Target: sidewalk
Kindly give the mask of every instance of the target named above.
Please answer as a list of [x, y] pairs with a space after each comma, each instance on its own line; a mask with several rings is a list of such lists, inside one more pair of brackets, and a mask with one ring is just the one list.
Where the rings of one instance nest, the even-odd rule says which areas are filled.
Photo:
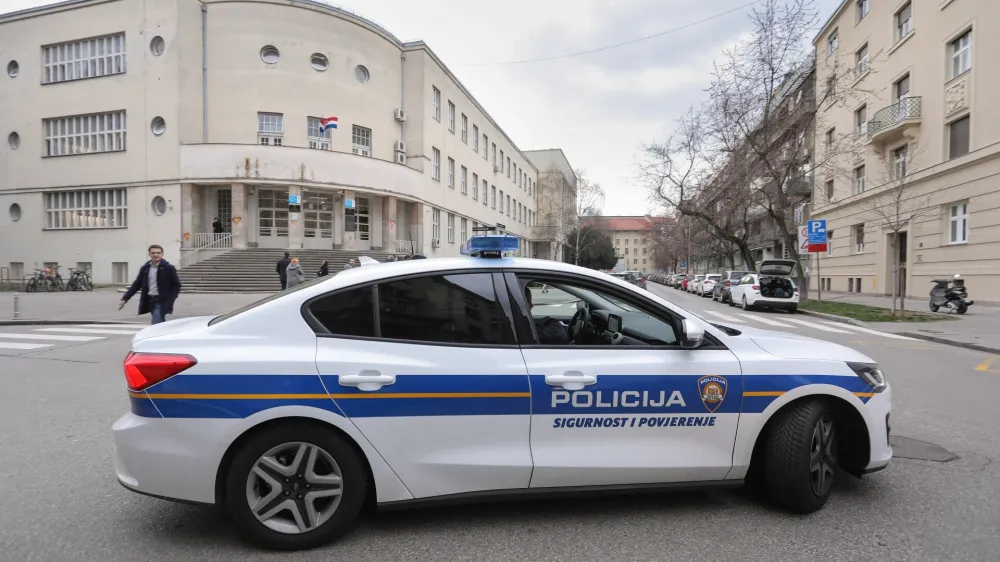
[[[940, 313], [951, 317], [952, 321], [906, 323], [902, 322], [881, 322], [865, 323], [864, 325], [873, 329], [970, 349], [1000, 354], [1000, 307], [990, 306], [979, 306], [978, 301], [963, 315]], [[851, 303], [891, 309], [892, 298], [867, 295], [832, 293], [823, 293], [823, 301]], [[905, 310], [930, 314], [927, 299], [906, 298]], [[815, 291], [809, 297], [815, 298]]]
[[[149, 315], [137, 316], [138, 297], [133, 297], [122, 310], [118, 310], [118, 304], [123, 294], [113, 287], [86, 292], [18, 293], [20, 315], [18, 321], [28, 323], [35, 321], [79, 323], [88, 322], [132, 322], [149, 323]], [[185, 317], [222, 314], [264, 298], [271, 293], [223, 293], [203, 294], [182, 292], [175, 305], [175, 314], [168, 316], [167, 320]], [[0, 325], [14, 321], [14, 292], [0, 292]]]

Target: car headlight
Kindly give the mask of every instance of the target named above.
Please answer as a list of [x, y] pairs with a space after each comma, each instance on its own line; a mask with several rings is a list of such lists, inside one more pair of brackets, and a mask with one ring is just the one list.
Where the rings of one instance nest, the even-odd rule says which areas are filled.
[[875, 393], [879, 393], [883, 391], [888, 387], [883, 373], [877, 364], [859, 363], [855, 363], [847, 362], [848, 366], [861, 378], [864, 380]]

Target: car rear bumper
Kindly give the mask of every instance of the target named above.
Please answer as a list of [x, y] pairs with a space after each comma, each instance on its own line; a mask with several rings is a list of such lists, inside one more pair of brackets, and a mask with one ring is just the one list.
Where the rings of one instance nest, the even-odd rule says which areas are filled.
[[780, 309], [797, 309], [799, 303], [798, 299], [771, 299], [758, 297], [752, 302], [753, 306]]
[[138, 493], [172, 500], [210, 504], [215, 504], [215, 481], [220, 459], [224, 450], [219, 444], [179, 428], [166, 419], [143, 417], [128, 413], [116, 421], [112, 428], [114, 444], [114, 465], [118, 481], [125, 487]]

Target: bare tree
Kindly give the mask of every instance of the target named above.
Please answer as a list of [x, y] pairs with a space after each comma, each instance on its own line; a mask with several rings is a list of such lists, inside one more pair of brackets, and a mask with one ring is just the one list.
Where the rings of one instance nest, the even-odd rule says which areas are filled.
[[[574, 264], [578, 264], [579, 257], [589, 246], [598, 242], [598, 234], [604, 231], [603, 225], [604, 221], [591, 219], [594, 217], [600, 217], [603, 212], [605, 193], [600, 184], [590, 180], [583, 169], [576, 169], [577, 183], [574, 214], [572, 218], [572, 229], [570, 233], [571, 238], [568, 242], [573, 250]], [[589, 225], [599, 228], [582, 228], [582, 221], [586, 219]]]
[[[906, 278], [901, 270], [899, 235], [918, 219], [932, 211], [931, 201], [933, 192], [922, 195], [918, 194], [910, 185], [910, 179], [920, 155], [923, 151], [918, 145], [912, 143], [891, 151], [888, 163], [878, 154], [884, 165], [882, 186], [874, 188], [879, 191], [864, 201], [863, 206], [877, 232], [886, 231], [891, 234], [892, 261], [892, 303], [891, 314], [896, 315], [898, 298], [900, 303], [899, 310], [900, 316], [905, 315], [905, 291], [900, 291], [901, 281]], [[863, 191], [865, 186], [855, 186], [855, 191]]]

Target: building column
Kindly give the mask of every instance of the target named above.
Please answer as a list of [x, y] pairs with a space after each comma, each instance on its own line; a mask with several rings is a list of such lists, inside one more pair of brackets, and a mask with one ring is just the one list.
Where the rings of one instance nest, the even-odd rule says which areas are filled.
[[[343, 237], [342, 248], [346, 250], [354, 250], [358, 247], [356, 243], [358, 236], [356, 215], [354, 221], [348, 221], [347, 216], [347, 201], [353, 201], [354, 206], [353, 210], [356, 214], [357, 207], [356, 193], [352, 190], [344, 190], [343, 195], [344, 205], [342, 205], [345, 218], [342, 224], [341, 228], [343, 232]], [[352, 222], [354, 227], [352, 231], [346, 230], [348, 226], [348, 222]]]
[[392, 196], [387, 196], [382, 198], [382, 237], [381, 244], [383, 251], [396, 252], [395, 240], [399, 238], [398, 234], [398, 225], [396, 224], [397, 210], [397, 198]]
[[[413, 247], [416, 253], [420, 253], [427, 255], [429, 248], [424, 247], [425, 238], [429, 243], [430, 235], [425, 236], [424, 229], [424, 224], [431, 224], [430, 207], [422, 203], [413, 202], [408, 205], [410, 212], [410, 228], [413, 234]], [[425, 212], [427, 216], [425, 221]]]
[[197, 208], [194, 201], [194, 191], [199, 188], [191, 184], [181, 184], [181, 226], [182, 231], [181, 240], [181, 248], [188, 248], [193, 247], [193, 236], [195, 231], [193, 227], [194, 209]]
[[231, 192], [232, 212], [232, 218], [231, 231], [233, 235], [232, 244], [233, 248], [240, 249], [245, 249], [247, 246], [247, 227], [248, 221], [247, 216], [247, 189], [245, 184], [237, 183], [233, 183], [230, 187]]
[[304, 231], [304, 223], [301, 209], [302, 205], [303, 191], [301, 187], [296, 185], [288, 185], [288, 193], [290, 197], [294, 195], [299, 196], [300, 208], [299, 212], [289, 212], [288, 217], [288, 249], [300, 249], [303, 247]]

